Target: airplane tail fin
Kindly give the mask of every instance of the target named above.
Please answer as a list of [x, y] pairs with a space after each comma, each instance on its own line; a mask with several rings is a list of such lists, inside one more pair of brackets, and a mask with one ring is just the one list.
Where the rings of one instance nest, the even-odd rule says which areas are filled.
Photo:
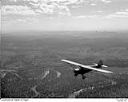
[[104, 67], [105, 68], [109, 66], [104, 65], [102, 60], [100, 60], [97, 65], [97, 68], [103, 68]]
[[104, 61], [100, 60], [99, 61], [97, 65], [98, 68], [102, 68], [103, 62]]

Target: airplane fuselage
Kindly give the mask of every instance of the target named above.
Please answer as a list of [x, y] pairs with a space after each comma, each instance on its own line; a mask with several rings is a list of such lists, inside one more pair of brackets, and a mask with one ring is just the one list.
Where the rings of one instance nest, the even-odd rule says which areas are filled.
[[93, 70], [89, 69], [86, 69], [81, 67], [77, 70], [74, 70], [74, 76], [76, 76], [80, 74], [81, 74], [83, 79], [85, 78], [84, 74], [89, 72]]
[[75, 70], [74, 69], [74, 73], [78, 75], [79, 74], [84, 74], [89, 72], [93, 70], [89, 69], [86, 69], [82, 68], [83, 69]]
[[[84, 74], [88, 73], [92, 71], [91, 69], [88, 69], [80, 67], [80, 68], [74, 70], [74, 76], [78, 76], [77, 75], [81, 74], [83, 79], [85, 79], [85, 78]], [[97, 66], [93, 65], [90, 67], [97, 68], [101, 68], [101, 66]]]

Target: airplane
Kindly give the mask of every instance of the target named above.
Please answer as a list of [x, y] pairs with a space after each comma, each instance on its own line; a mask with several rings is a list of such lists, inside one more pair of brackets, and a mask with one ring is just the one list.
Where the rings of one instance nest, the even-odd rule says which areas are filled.
[[109, 67], [105, 65], [103, 65], [103, 61], [101, 60], [97, 63], [99, 64], [94, 63], [93, 65], [85, 65], [78, 63], [68, 60], [62, 59], [61, 61], [65, 62], [72, 65], [78, 66], [78, 68], [74, 69], [74, 76], [76, 76], [80, 74], [81, 74], [83, 80], [84, 78], [85, 80], [86, 76], [84, 76], [84, 74], [90, 72], [94, 70], [97, 71], [105, 73], [113, 73], [113, 72], [106, 70], [101, 69], [104, 68]]

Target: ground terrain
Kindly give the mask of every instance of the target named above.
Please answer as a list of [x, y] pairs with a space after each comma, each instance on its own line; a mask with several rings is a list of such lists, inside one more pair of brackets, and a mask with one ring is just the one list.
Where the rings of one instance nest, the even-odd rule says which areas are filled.
[[[0, 70], [1, 86], [1, 97], [7, 98], [12, 97], [12, 98], [16, 97], [27, 98], [39, 97], [43, 98], [52, 97], [56, 98], [57, 97], [64, 98], [62, 97], [69, 98], [84, 98], [91, 97], [95, 98], [96, 97], [100, 98], [107, 97], [107, 98], [114, 97], [128, 97], [128, 36], [127, 32], [74, 32], [69, 31], [67, 32], [14, 32], [10, 33], [2, 34], [1, 45], [1, 61], [0, 59], [1, 66]], [[87, 74], [87, 78], [84, 80], [82, 80], [81, 76], [75, 77], [73, 71], [70, 69], [74, 68], [74, 67], [64, 63], [60, 61], [62, 59], [67, 59], [78, 62], [82, 64], [91, 64], [97, 62], [101, 59], [103, 60], [105, 64], [109, 66], [106, 70], [109, 70], [115, 72], [112, 74], [105, 74], [93, 71]]]

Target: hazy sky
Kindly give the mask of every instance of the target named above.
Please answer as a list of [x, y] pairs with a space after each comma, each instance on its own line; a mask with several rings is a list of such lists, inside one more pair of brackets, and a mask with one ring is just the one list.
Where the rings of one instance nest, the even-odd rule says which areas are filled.
[[128, 30], [128, 0], [2, 0], [1, 15], [2, 13], [2, 30], [5, 31], [10, 31], [29, 30], [79, 30]]

